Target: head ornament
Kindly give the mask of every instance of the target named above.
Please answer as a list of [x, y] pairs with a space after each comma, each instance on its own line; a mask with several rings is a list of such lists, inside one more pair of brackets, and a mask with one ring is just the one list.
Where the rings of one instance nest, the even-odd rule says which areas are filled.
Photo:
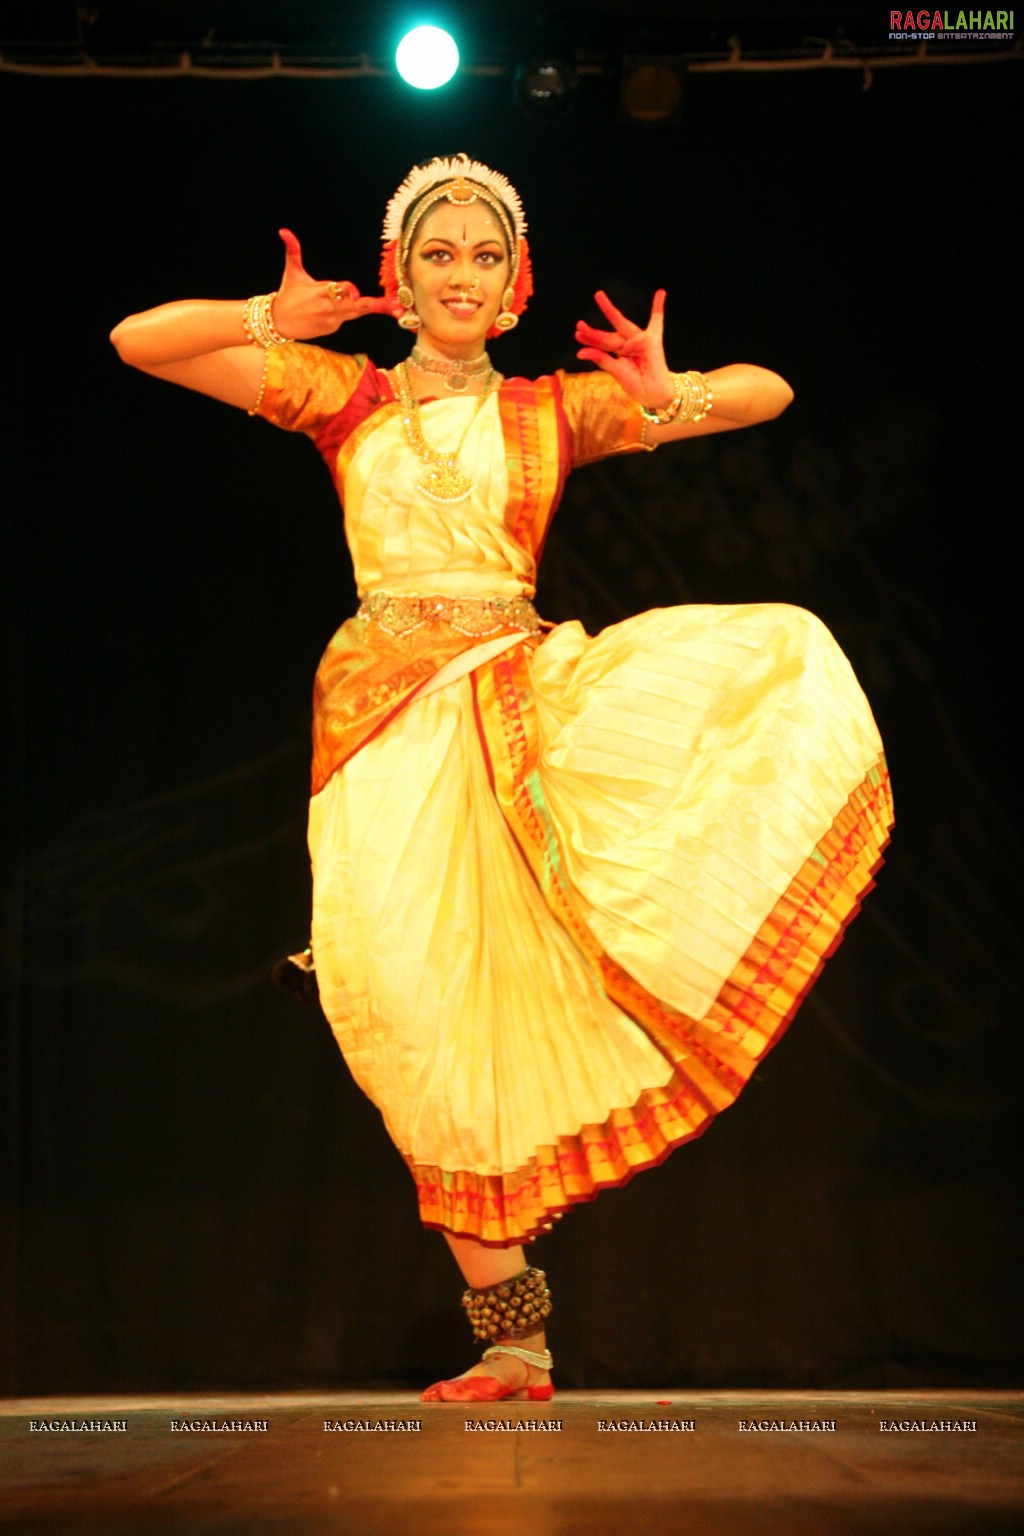
[[505, 176], [462, 153], [452, 157], [439, 157], [413, 168], [387, 204], [383, 230], [384, 249], [381, 266], [381, 284], [388, 297], [396, 297], [407, 311], [398, 322], [413, 330], [418, 324], [407, 276], [408, 258], [417, 227], [426, 213], [441, 200], [464, 206], [482, 200], [495, 212], [503, 230], [510, 257], [510, 279], [503, 298], [502, 308], [489, 335], [514, 327], [533, 289], [531, 264], [525, 233], [527, 226], [519, 195]]

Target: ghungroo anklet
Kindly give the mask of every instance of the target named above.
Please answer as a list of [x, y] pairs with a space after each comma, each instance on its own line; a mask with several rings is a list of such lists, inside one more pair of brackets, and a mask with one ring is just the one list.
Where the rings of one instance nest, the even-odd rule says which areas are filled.
[[552, 1311], [552, 1303], [544, 1272], [531, 1266], [519, 1274], [492, 1286], [468, 1289], [463, 1293], [462, 1303], [476, 1339], [493, 1341], [526, 1337], [539, 1329]]

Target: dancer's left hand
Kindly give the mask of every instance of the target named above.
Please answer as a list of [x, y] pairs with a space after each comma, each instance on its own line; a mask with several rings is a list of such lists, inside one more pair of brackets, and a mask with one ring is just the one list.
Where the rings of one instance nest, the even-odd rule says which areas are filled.
[[615, 378], [627, 393], [642, 404], [652, 408], [667, 406], [674, 396], [674, 384], [665, 359], [663, 344], [663, 329], [666, 292], [660, 289], [655, 294], [647, 327], [642, 328], [623, 315], [602, 290], [595, 294], [596, 303], [615, 329], [610, 331], [598, 330], [581, 321], [576, 324], [575, 338], [582, 346], [576, 355], [581, 359], [594, 363]]

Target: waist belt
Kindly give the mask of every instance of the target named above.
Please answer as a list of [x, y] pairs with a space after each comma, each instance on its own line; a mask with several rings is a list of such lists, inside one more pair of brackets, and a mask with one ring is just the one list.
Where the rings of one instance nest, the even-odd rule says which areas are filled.
[[411, 595], [401, 595], [378, 591], [364, 598], [355, 617], [376, 624], [388, 635], [401, 636], [431, 623], [442, 623], [467, 637], [484, 638], [510, 629], [539, 634], [544, 627], [531, 601], [524, 596], [477, 598]]

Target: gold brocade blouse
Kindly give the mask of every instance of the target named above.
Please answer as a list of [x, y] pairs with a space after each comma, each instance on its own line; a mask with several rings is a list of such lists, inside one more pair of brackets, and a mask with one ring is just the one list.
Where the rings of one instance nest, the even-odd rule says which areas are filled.
[[[422, 493], [423, 465], [408, 446], [390, 377], [362, 355], [349, 356], [293, 342], [268, 351], [265, 387], [258, 413], [280, 427], [309, 435], [326, 461], [344, 509], [346, 535], [361, 600], [382, 593], [455, 599], [532, 598], [544, 539], [570, 469], [605, 456], [640, 450], [643, 419], [638, 407], [608, 374], [556, 374], [535, 380], [506, 379], [481, 407], [476, 396], [423, 401], [420, 420], [431, 448], [458, 451], [459, 462], [475, 484], [467, 500], [441, 504]], [[312, 792], [317, 794], [334, 771], [381, 729], [440, 669], [479, 642], [441, 617], [427, 619], [407, 634], [389, 634], [375, 621], [359, 615], [345, 622], [330, 642], [318, 668], [314, 688]], [[520, 627], [512, 623], [489, 634], [519, 635]]]

